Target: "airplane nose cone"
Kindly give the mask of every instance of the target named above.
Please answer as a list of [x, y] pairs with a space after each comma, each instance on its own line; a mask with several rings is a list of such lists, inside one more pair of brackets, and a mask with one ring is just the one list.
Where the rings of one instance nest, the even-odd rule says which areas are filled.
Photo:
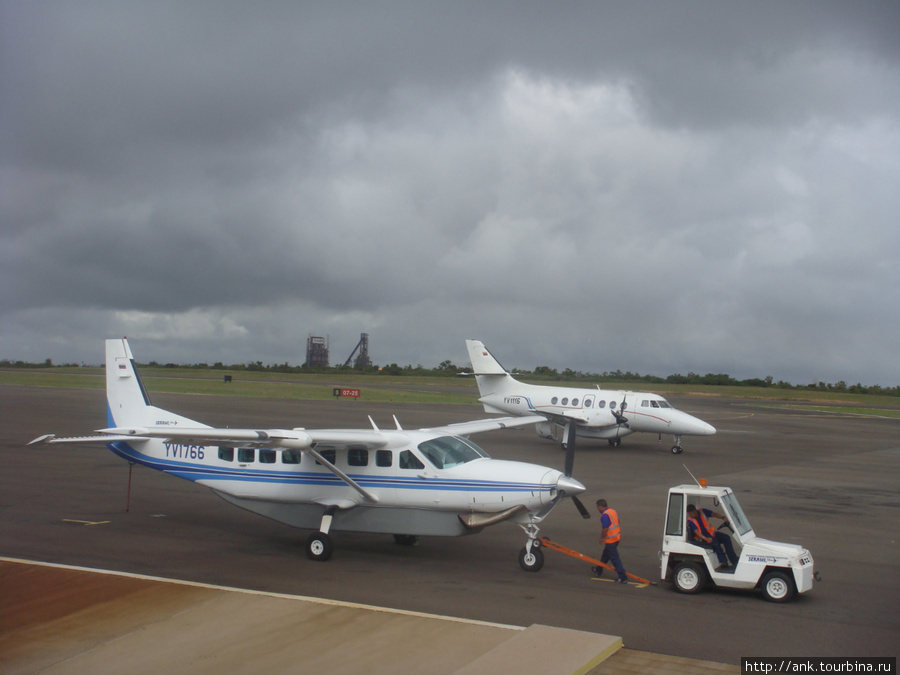
[[687, 435], [712, 435], [716, 433], [716, 429], [710, 424], [687, 413], [680, 411], [680, 415], [673, 417], [672, 423], [670, 431], [673, 433]]
[[693, 417], [693, 425], [696, 430], [690, 433], [694, 435], [714, 435], [716, 431], [715, 427], [704, 421]]
[[570, 476], [560, 475], [557, 481], [557, 490], [568, 496], [580, 494], [586, 490], [585, 486]]

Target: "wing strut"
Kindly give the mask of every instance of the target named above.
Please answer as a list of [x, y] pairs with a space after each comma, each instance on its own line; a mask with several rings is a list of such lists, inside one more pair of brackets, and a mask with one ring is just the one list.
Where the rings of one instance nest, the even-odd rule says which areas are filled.
[[308, 453], [348, 485], [355, 490], [367, 500], [373, 503], [378, 503], [378, 497], [364, 488], [333, 464], [326, 459], [318, 452], [310, 447], [303, 450]]

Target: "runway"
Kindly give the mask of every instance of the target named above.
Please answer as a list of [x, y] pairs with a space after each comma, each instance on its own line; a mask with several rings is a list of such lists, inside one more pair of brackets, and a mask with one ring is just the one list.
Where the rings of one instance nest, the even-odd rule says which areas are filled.
[[[900, 422], [757, 406], [752, 401], [697, 397], [670, 400], [673, 404], [717, 426], [715, 437], [685, 438], [683, 455], [670, 454], [671, 438], [634, 434], [614, 450], [605, 443], [580, 440], [574, 474], [587, 488], [585, 504], [603, 496], [620, 514], [624, 536], [619, 548], [628, 571], [649, 579], [659, 579], [659, 557], [667, 487], [691, 480], [683, 464], [698, 477], [733, 488], [759, 537], [802, 544], [811, 550], [824, 581], [793, 603], [776, 606], [752, 594], [712, 591], [696, 596], [678, 595], [665, 584], [655, 587], [620, 586], [591, 578], [587, 565], [550, 551], [540, 573], [523, 573], [515, 559], [525, 540], [519, 528], [506, 523], [462, 539], [423, 538], [416, 547], [397, 546], [386, 536], [335, 533], [335, 556], [325, 564], [309, 561], [303, 552], [306, 533], [236, 509], [201, 487], [139, 467], [132, 475], [130, 510], [125, 512], [129, 466], [102, 448], [23, 446], [41, 434], [77, 435], [105, 426], [105, 396], [97, 391], [1, 386], [3, 467], [0, 476], [0, 556], [106, 569], [276, 593], [324, 598], [515, 626], [542, 625], [622, 636], [626, 648], [737, 665], [741, 656], [897, 656], [900, 632], [900, 572], [896, 524], [900, 502]], [[156, 395], [153, 403], [212, 425], [243, 427], [368, 427], [367, 414], [386, 427], [395, 413], [405, 427], [431, 426], [485, 417], [480, 406], [369, 404], [363, 400], [310, 402], [202, 396]], [[478, 435], [478, 443], [494, 456], [562, 468], [564, 454], [526, 428]], [[599, 519], [582, 520], [572, 506], [563, 503], [544, 523], [541, 534], [589, 555], [598, 553]]]

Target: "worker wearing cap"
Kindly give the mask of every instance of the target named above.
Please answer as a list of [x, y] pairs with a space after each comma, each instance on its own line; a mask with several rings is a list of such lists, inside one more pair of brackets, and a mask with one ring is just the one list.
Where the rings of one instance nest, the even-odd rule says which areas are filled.
[[[611, 562], [618, 575], [616, 583], [627, 583], [627, 576], [618, 552], [618, 544], [621, 538], [621, 530], [617, 513], [614, 509], [608, 507], [606, 500], [598, 498], [596, 505], [601, 515], [602, 530], [599, 542], [605, 546], [600, 560], [604, 563]], [[595, 566], [591, 568], [596, 576], [602, 576], [603, 567]]]
[[694, 504], [687, 504], [688, 527], [693, 538], [712, 545], [720, 564], [725, 566], [725, 569], [736, 566], [738, 561], [731, 538], [726, 533], [718, 531], [709, 523], [708, 518], [712, 517], [721, 519], [727, 522], [727, 517], [723, 514], [717, 513], [705, 508], [698, 510]]

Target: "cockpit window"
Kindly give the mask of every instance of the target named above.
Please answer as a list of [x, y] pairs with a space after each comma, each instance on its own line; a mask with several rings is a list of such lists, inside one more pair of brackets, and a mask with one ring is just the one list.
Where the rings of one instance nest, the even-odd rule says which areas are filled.
[[403, 450], [399, 455], [399, 468], [404, 469], [425, 469], [424, 465], [410, 450]]
[[481, 458], [489, 457], [486, 452], [470, 441], [459, 437], [445, 436], [422, 442], [418, 446], [419, 451], [438, 469], [444, 469], [454, 467]]
[[660, 408], [669, 408], [671, 407], [666, 400], [660, 398], [657, 402]]

